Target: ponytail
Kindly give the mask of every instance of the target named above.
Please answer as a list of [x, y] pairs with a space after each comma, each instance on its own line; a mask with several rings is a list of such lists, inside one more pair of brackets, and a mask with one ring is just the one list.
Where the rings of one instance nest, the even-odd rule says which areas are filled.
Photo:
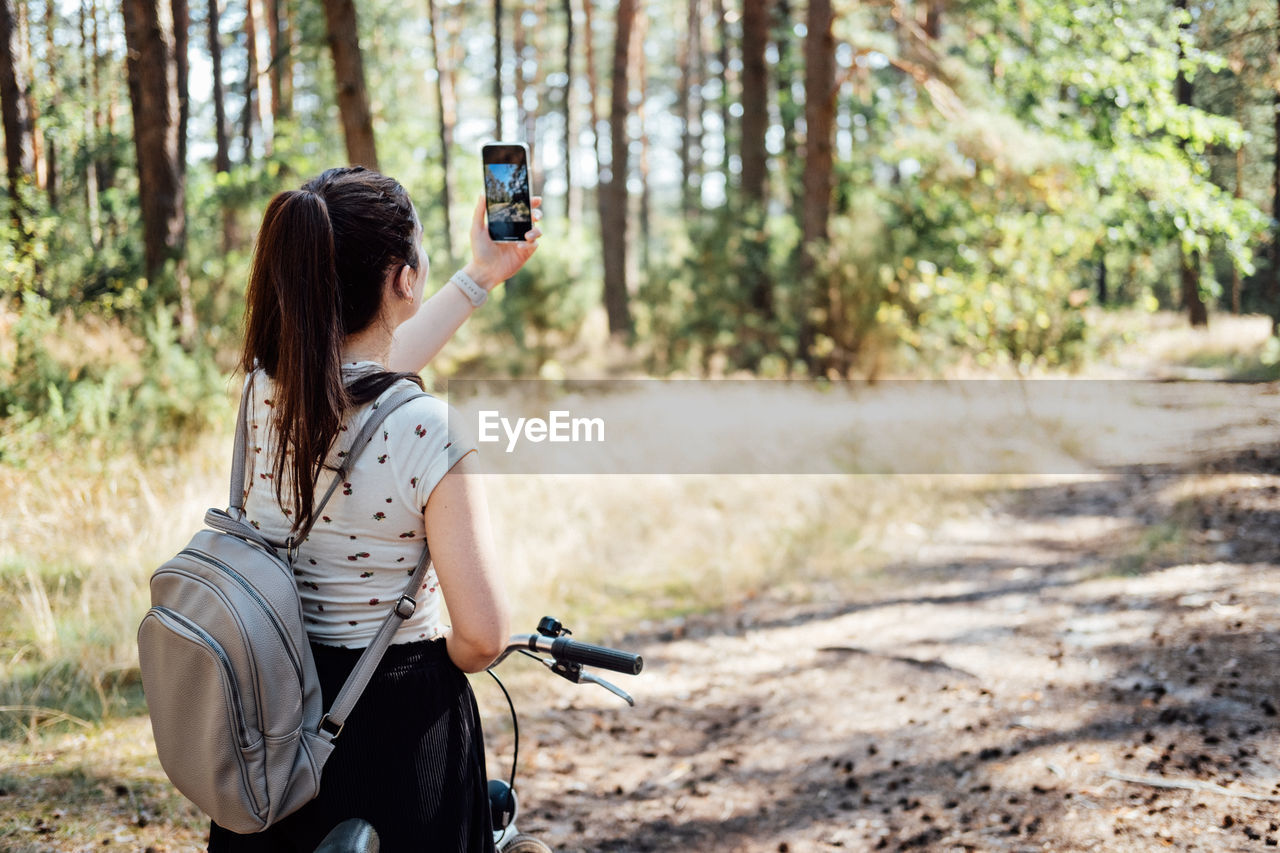
[[247, 308], [245, 343], [240, 367], [248, 372], [260, 366], [275, 383], [271, 420], [277, 442], [272, 468], [277, 500], [283, 508], [292, 507], [293, 531], [306, 529], [311, 523], [316, 480], [340, 428], [342, 414], [349, 402], [341, 375], [341, 347], [346, 334], [336, 258], [334, 231], [326, 201], [313, 191], [283, 191], [271, 201], [265, 213], [255, 249], [246, 296]]

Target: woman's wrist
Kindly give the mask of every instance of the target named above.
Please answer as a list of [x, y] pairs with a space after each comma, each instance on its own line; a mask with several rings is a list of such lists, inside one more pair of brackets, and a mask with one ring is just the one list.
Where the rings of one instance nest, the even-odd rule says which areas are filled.
[[497, 279], [491, 274], [487, 272], [478, 264], [474, 261], [470, 261], [461, 271], [486, 291], [491, 291], [501, 283], [501, 279]]

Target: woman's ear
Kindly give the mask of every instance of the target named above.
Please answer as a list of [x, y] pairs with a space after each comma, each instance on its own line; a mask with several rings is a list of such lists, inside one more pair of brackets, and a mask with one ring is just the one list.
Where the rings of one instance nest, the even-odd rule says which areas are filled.
[[413, 298], [414, 290], [414, 282], [415, 270], [407, 264], [403, 264], [400, 268], [393, 282], [393, 294], [399, 301], [408, 301]]

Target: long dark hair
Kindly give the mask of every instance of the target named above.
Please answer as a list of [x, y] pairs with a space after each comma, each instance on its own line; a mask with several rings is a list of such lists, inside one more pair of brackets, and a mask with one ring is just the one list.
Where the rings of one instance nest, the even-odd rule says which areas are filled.
[[298, 190], [282, 191], [268, 204], [257, 239], [246, 296], [246, 330], [241, 366], [246, 372], [261, 367], [274, 382], [271, 428], [276, 431], [276, 453], [271, 465], [278, 503], [292, 508], [293, 530], [308, 529], [312, 521], [316, 481], [340, 429], [345, 410], [372, 401], [401, 377], [421, 381], [416, 375], [385, 372], [364, 376], [348, 387], [343, 380], [340, 357], [345, 337], [367, 328], [380, 314], [387, 271], [405, 264], [417, 268], [418, 256], [414, 242], [416, 215], [407, 193], [396, 180], [362, 167], [341, 167], [325, 171]]

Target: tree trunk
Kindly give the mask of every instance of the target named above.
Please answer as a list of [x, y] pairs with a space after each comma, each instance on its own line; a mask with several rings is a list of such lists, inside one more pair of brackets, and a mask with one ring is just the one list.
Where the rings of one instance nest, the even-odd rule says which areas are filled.
[[452, 264], [454, 256], [454, 248], [452, 238], [452, 221], [451, 217], [452, 189], [450, 158], [453, 130], [456, 120], [452, 79], [447, 72], [441, 53], [439, 36], [440, 16], [435, 0], [428, 0], [428, 8], [432, 53], [436, 69], [436, 94], [439, 120], [438, 124], [441, 143], [442, 187], [441, 203], [444, 217], [446, 251]]
[[243, 89], [244, 101], [240, 119], [243, 149], [242, 162], [246, 164], [252, 162], [253, 136], [253, 128], [260, 109], [258, 80], [259, 74], [257, 24], [254, 6], [255, 0], [245, 0], [245, 12], [243, 26], [246, 49], [246, 68]]
[[745, 203], [763, 206], [766, 200], [767, 161], [766, 134], [769, 126], [768, 73], [766, 58], [772, 10], [772, 0], [758, 0], [744, 3], [742, 47], [743, 57], [742, 86], [742, 107], [740, 153], [742, 166], [741, 183]]
[[[62, 125], [60, 105], [61, 101], [61, 89], [55, 85], [50, 95], [50, 113], [58, 123], [58, 128], [54, 133], [46, 135], [45, 156], [45, 189], [51, 210], [56, 210], [58, 206], [59, 189], [58, 152], [58, 131]], [[60, 59], [55, 41], [55, 30], [58, 23], [55, 3], [46, 1], [45, 12], [45, 34], [46, 40], [45, 67], [52, 80], [57, 78]]]
[[536, 158], [533, 134], [530, 133], [531, 116], [527, 106], [528, 85], [529, 81], [525, 73], [525, 55], [526, 49], [524, 19], [526, 0], [513, 0], [513, 51], [513, 80], [516, 111], [516, 128], [517, 138], [524, 142], [529, 151], [528, 171], [531, 179], [535, 171], [534, 166]]
[[596, 186], [597, 202], [603, 190], [603, 183], [599, 167], [601, 150], [601, 140], [599, 130], [599, 83], [595, 56], [592, 17], [594, 0], [583, 0], [585, 30], [587, 34], [585, 42], [589, 106], [589, 119], [592, 137], [594, 158], [597, 164], [597, 179]]
[[796, 68], [793, 58], [795, 37], [791, 0], [775, 0], [774, 38], [777, 48], [778, 62], [774, 70], [778, 102], [778, 114], [782, 131], [782, 155], [777, 161], [787, 195], [794, 209], [796, 200], [801, 194], [798, 185], [800, 154], [797, 124], [802, 111], [793, 92], [793, 84]]
[[677, 94], [677, 112], [681, 125], [681, 131], [679, 155], [682, 181], [682, 208], [686, 217], [693, 214], [700, 199], [700, 171], [694, 167], [702, 156], [698, 143], [701, 133], [701, 120], [700, 75], [703, 69], [701, 0], [688, 0], [686, 11], [686, 30], [677, 55], [680, 78]]
[[610, 113], [611, 156], [607, 171], [602, 168], [602, 183], [599, 194], [604, 273], [604, 298], [610, 334], [614, 336], [630, 336], [632, 328], [626, 279], [628, 206], [628, 138], [629, 89], [628, 72], [631, 35], [639, 0], [618, 0], [612, 72], [612, 89]]
[[[211, 94], [214, 110], [214, 130], [215, 144], [214, 167], [216, 173], [228, 173], [231, 167], [230, 148], [225, 99], [226, 95], [222, 61], [221, 12], [221, 0], [208, 0], [207, 21], [208, 50], [211, 61]], [[222, 247], [224, 252], [230, 252], [239, 241], [235, 211], [224, 199], [221, 203]]]
[[356, 11], [353, 0], [324, 0], [327, 36], [333, 58], [337, 100], [343, 127], [349, 163], [377, 170], [378, 164], [371, 112], [359, 42]]
[[[96, 59], [96, 45], [90, 41], [89, 6], [82, 0], [79, 15], [79, 29], [81, 54], [85, 59], [81, 66], [79, 84], [84, 95], [82, 116], [85, 149], [92, 154], [97, 144], [97, 116], [95, 103], [96, 93], [91, 87], [91, 68]], [[99, 204], [99, 192], [96, 166], [91, 160], [85, 167], [85, 200], [86, 218], [92, 246], [96, 249], [102, 246], [102, 234]]]
[[[1274, 129], [1275, 127], [1273, 162], [1273, 212], [1272, 216], [1273, 228], [1271, 250], [1271, 259], [1270, 280], [1268, 289], [1267, 309], [1272, 318], [1272, 334], [1280, 334], [1280, 87], [1277, 87], [1273, 95]], [[1280, 65], [1280, 30], [1277, 30], [1276, 63]], [[1280, 0], [1277, 1], [1277, 15], [1280, 16]]]
[[212, 96], [214, 111], [215, 158], [214, 163], [216, 173], [229, 172], [231, 167], [228, 135], [222, 60], [222, 42], [220, 30], [221, 0], [208, 0], [208, 48], [211, 60]]
[[[175, 83], [178, 102], [178, 160], [180, 173], [184, 175], [187, 159], [189, 118], [190, 114], [189, 77], [190, 68], [189, 59], [190, 16], [188, 0], [171, 0], [174, 40]], [[182, 241], [185, 246], [185, 235]]]
[[178, 75], [172, 9], [158, 0], [122, 0], [125, 36], [128, 51], [127, 74], [133, 118], [133, 131], [138, 172], [140, 205], [143, 223], [145, 268], [149, 282], [159, 285], [167, 262], [181, 258], [184, 247], [182, 243], [185, 227], [185, 185], [183, 165], [180, 159]]
[[651, 220], [652, 202], [650, 182], [650, 142], [648, 134], [647, 113], [648, 94], [646, 57], [644, 48], [648, 24], [648, 15], [639, 8], [632, 36], [631, 57], [632, 72], [629, 77], [639, 82], [639, 104], [637, 109], [639, 122], [640, 148], [639, 176], [641, 184], [640, 209], [639, 216], [640, 254], [639, 268], [641, 281], [647, 280], [651, 262], [651, 243], [652, 233]]
[[925, 33], [930, 39], [936, 40], [941, 37], [942, 28], [943, 0], [926, 0], [924, 7], [924, 19], [921, 24]]
[[563, 101], [564, 145], [564, 177], [566, 185], [565, 207], [567, 220], [571, 223], [576, 223], [581, 217], [581, 194], [578, 187], [574, 186], [572, 165], [574, 145], [573, 107], [573, 77], [574, 69], [573, 58], [575, 37], [573, 0], [563, 0], [562, 6], [565, 19], [565, 72], [566, 76], [562, 94]]
[[718, 40], [717, 59], [721, 83], [721, 89], [719, 102], [721, 123], [722, 147], [721, 165], [726, 187], [731, 183], [730, 155], [731, 143], [731, 93], [730, 48], [729, 27], [725, 0], [713, 0]]
[[493, 6], [494, 28], [494, 69], [493, 88], [495, 119], [495, 139], [504, 141], [503, 98], [503, 86], [502, 82], [503, 64], [503, 5], [502, 0], [494, 0]]
[[803, 310], [799, 340], [801, 357], [814, 366], [812, 349], [815, 335], [808, 309], [810, 305], [826, 306], [830, 323], [832, 312], [839, 302], [838, 294], [820, 292], [815, 277], [815, 251], [827, 240], [832, 188], [833, 144], [836, 104], [834, 17], [830, 0], [810, 0], [807, 16], [807, 33], [805, 41], [805, 112], [806, 130], [803, 178], [801, 280]]
[[19, 59], [21, 53], [20, 34], [13, 0], [0, 0], [0, 110], [4, 131], [7, 185], [11, 221], [19, 233], [29, 238], [21, 189], [25, 175], [34, 175], [35, 159], [31, 136], [31, 122], [26, 94], [29, 84]]
[[267, 22], [269, 45], [269, 59], [268, 70], [270, 93], [270, 106], [274, 136], [277, 132], [276, 127], [279, 122], [290, 117], [292, 112], [292, 53], [291, 34], [285, 0], [266, 0], [265, 11]]
[[[1208, 324], [1207, 308], [1200, 293], [1200, 258], [1198, 250], [1188, 253], [1180, 247], [1180, 287], [1183, 305], [1187, 311], [1190, 323], [1194, 327], [1202, 327]], [[1176, 98], [1179, 105], [1191, 107], [1193, 98], [1193, 87], [1191, 82], [1182, 71], [1181, 64], [1184, 55], [1183, 40], [1189, 38], [1188, 23], [1179, 20], [1180, 37], [1178, 54], [1179, 64], [1175, 82]], [[1180, 11], [1187, 11], [1187, 0], [1175, 0], [1174, 7]], [[1182, 149], [1186, 152], [1185, 142]]]
[[745, 246], [744, 284], [748, 289], [751, 306], [760, 315], [767, 316], [773, 312], [773, 287], [768, 271], [768, 240], [765, 219], [767, 215], [767, 178], [768, 158], [766, 135], [769, 125], [769, 83], [766, 56], [772, 18], [772, 0], [744, 3], [742, 49], [743, 57], [741, 134], [740, 138], [741, 184], [743, 207], [750, 220], [751, 237]]

